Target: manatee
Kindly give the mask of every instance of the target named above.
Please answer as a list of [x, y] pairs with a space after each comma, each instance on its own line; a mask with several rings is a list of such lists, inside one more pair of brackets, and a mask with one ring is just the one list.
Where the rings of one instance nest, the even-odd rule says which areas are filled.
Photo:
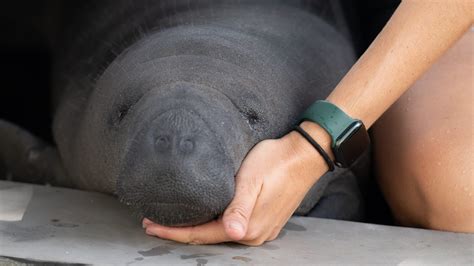
[[[111, 194], [130, 207], [140, 217], [146, 217], [160, 224], [174, 226], [196, 225], [215, 219], [224, 211], [234, 195], [234, 177], [247, 153], [258, 141], [284, 136], [298, 123], [298, 116], [315, 100], [325, 98], [355, 62], [353, 45], [344, 31], [344, 20], [339, 16], [327, 14], [329, 2], [317, 2], [285, 0], [183, 0], [141, 1], [83, 1], [65, 11], [64, 31], [55, 50], [54, 86], [52, 90], [54, 121], [52, 127], [55, 142], [52, 146], [7, 121], [0, 121], [0, 159], [10, 173], [19, 180], [36, 181]], [[323, 176], [310, 191], [296, 214], [339, 219], [358, 220], [363, 216], [363, 203], [357, 179], [351, 170], [340, 169]]]

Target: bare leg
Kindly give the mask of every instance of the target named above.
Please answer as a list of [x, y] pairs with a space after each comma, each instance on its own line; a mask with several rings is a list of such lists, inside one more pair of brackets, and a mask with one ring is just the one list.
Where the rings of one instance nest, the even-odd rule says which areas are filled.
[[391, 107], [373, 127], [374, 156], [378, 180], [382, 190], [392, 210], [394, 217], [403, 225], [416, 226], [444, 230], [470, 232], [474, 232], [474, 183], [473, 170], [474, 166], [473, 145], [473, 102], [473, 60], [474, 32], [468, 31], [458, 43], [453, 47], [408, 91]]

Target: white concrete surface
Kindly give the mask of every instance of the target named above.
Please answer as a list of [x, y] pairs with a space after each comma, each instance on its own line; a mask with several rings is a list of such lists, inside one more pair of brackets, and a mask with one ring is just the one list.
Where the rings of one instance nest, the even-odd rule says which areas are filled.
[[31, 199], [33, 191], [33, 187], [28, 185], [19, 186], [13, 183], [10, 187], [6, 186], [3, 186], [0, 195], [0, 203], [6, 202], [9, 204], [0, 204], [0, 221], [21, 221], [28, 205]]
[[33, 194], [21, 221], [0, 221], [0, 256], [26, 260], [94, 264], [113, 264], [214, 265], [248, 265], [261, 264], [284, 265], [323, 264], [341, 264], [412, 265], [417, 264], [474, 265], [474, 235], [439, 232], [435, 231], [320, 219], [297, 217], [293, 218], [277, 240], [259, 247], [249, 247], [233, 244], [202, 246], [184, 245], [147, 236], [143, 233], [140, 223], [129, 211], [112, 197], [96, 193], [42, 186], [33, 186], [2, 181], [0, 185], [0, 204], [4, 210], [17, 206], [5, 192], [14, 190], [23, 191], [28, 187], [32, 188]]

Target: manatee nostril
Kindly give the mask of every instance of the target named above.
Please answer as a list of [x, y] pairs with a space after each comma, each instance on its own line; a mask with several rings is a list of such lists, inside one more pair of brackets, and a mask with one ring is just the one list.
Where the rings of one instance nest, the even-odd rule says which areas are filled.
[[182, 138], [179, 143], [179, 147], [180, 151], [185, 152], [183, 153], [188, 153], [193, 151], [195, 144], [193, 140], [189, 138]]
[[167, 136], [158, 136], [155, 141], [156, 149], [159, 151], [165, 151], [169, 149], [170, 143], [170, 138]]

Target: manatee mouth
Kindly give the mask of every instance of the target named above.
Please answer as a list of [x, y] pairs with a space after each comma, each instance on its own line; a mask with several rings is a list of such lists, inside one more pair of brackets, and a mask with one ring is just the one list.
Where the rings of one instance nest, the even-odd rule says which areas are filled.
[[[223, 197], [220, 199], [214, 200], [210, 200], [208, 204], [203, 204], [203, 202], [187, 203], [177, 201], [175, 202], [153, 202], [154, 197], [150, 195], [150, 192], [140, 193], [131, 193], [122, 189], [118, 190], [119, 201], [124, 204], [130, 207], [141, 219], [146, 218], [158, 224], [168, 226], [190, 226], [204, 223], [217, 218], [230, 201], [233, 194], [228, 198]], [[180, 196], [178, 191], [175, 196]], [[133, 188], [139, 190], [141, 188]], [[207, 197], [203, 194], [203, 198]]]
[[219, 213], [206, 208], [184, 203], [165, 203], [157, 202], [155, 203], [150, 203], [139, 206], [141, 207], [136, 206], [140, 211], [141, 218], [146, 218], [160, 225], [183, 226], [189, 226], [204, 223], [218, 217]]

